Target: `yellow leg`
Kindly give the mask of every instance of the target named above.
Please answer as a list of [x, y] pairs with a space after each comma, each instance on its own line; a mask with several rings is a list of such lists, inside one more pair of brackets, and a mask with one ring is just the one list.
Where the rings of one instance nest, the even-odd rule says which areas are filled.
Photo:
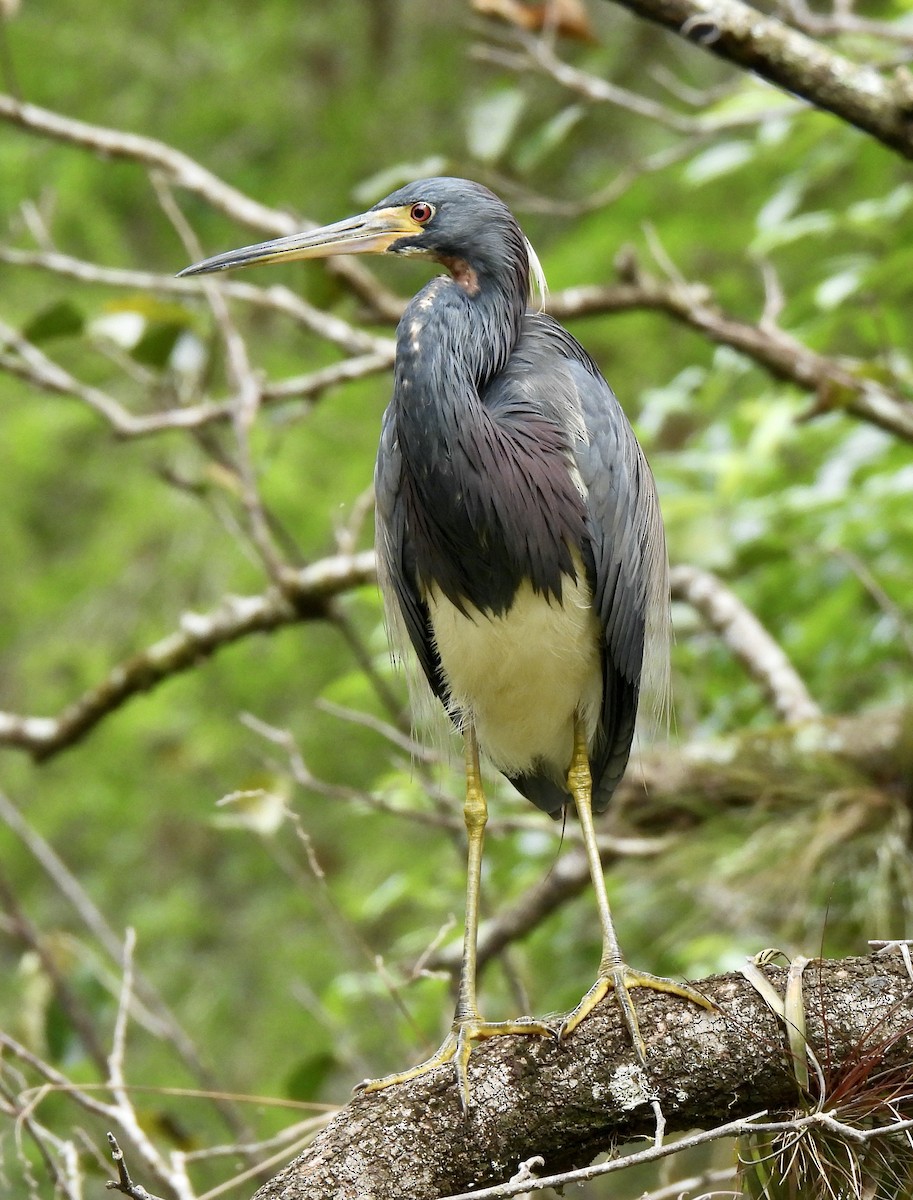
[[464, 814], [468, 843], [466, 915], [457, 1005], [451, 1030], [441, 1047], [427, 1060], [408, 1070], [363, 1083], [359, 1087], [366, 1092], [375, 1091], [419, 1077], [449, 1062], [453, 1062], [462, 1108], [468, 1111], [470, 1092], [468, 1074], [468, 1065], [473, 1043], [493, 1037], [507, 1035], [533, 1035], [555, 1037], [556, 1029], [527, 1017], [508, 1022], [485, 1022], [479, 1014], [476, 995], [477, 941], [482, 858], [487, 807], [481, 780], [478, 747], [474, 728], [470, 725], [466, 731], [466, 794]]
[[579, 818], [592, 881], [596, 895], [603, 937], [603, 951], [596, 982], [562, 1024], [559, 1035], [562, 1039], [568, 1036], [612, 989], [636, 1053], [642, 1064], [646, 1059], [646, 1048], [629, 991], [638, 986], [677, 995], [710, 1010], [715, 1005], [688, 986], [646, 973], [633, 971], [623, 961], [611, 915], [592, 815], [592, 782], [585, 736], [579, 719], [575, 721], [573, 757], [568, 775], [568, 789], [573, 797]]

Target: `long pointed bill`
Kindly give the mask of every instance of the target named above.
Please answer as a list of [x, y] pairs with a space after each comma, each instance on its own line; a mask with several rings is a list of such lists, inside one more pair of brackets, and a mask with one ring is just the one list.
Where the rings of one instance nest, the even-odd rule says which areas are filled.
[[231, 251], [208, 258], [181, 271], [180, 276], [203, 274], [262, 264], [347, 254], [384, 253], [394, 242], [422, 233], [422, 227], [410, 215], [408, 207], [370, 211], [318, 229], [275, 239]]

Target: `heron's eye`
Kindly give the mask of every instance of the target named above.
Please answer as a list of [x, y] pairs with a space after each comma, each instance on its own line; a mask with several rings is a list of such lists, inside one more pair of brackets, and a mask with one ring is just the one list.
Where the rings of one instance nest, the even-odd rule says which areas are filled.
[[428, 202], [417, 202], [410, 208], [410, 217], [417, 223], [422, 225], [428, 222], [434, 214], [434, 209]]

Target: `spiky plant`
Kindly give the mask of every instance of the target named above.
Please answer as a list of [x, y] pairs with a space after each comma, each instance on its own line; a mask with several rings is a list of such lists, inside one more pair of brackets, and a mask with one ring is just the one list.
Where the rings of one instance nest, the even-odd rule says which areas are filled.
[[879, 1039], [876, 1029], [856, 1046], [855, 1053], [835, 1068], [825, 1059], [822, 1069], [824, 1087], [818, 1101], [794, 1112], [792, 1127], [778, 1132], [759, 1132], [739, 1140], [741, 1194], [751, 1200], [909, 1200], [913, 1193], [913, 1128], [902, 1128], [904, 1122], [913, 1122], [913, 1054], [899, 1065], [886, 1067], [885, 1061], [896, 1049], [910, 1047], [913, 1028], [907, 1028], [886, 1039]]

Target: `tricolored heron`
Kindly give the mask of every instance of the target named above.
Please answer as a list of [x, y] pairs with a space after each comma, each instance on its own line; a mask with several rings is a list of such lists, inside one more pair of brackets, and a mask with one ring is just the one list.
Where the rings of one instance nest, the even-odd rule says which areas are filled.
[[567, 1036], [612, 989], [639, 1059], [646, 1055], [629, 989], [646, 986], [707, 1004], [692, 988], [630, 969], [622, 959], [610, 912], [592, 815], [605, 809], [627, 766], [641, 687], [645, 641], [652, 636], [659, 657], [667, 656], [669, 592], [663, 527], [651, 471], [618, 401], [585, 349], [551, 317], [527, 307], [531, 273], [539, 264], [512, 214], [500, 199], [481, 185], [456, 178], [419, 180], [389, 195], [367, 212], [332, 225], [218, 255], [185, 270], [184, 275], [339, 254], [382, 253], [427, 257], [447, 270], [410, 301], [398, 326], [393, 397], [383, 421], [375, 478], [378, 565], [393, 643], [411, 642], [430, 687], [464, 735], [466, 760], [467, 902], [459, 996], [451, 1032], [437, 1053], [416, 1068], [366, 1084], [369, 1090], [404, 1081], [453, 1060], [464, 1109], [469, 1097], [467, 1069], [472, 1042], [500, 1034], [551, 1033], [550, 1027], [530, 1020], [498, 1023], [483, 1022], [476, 1003], [476, 945], [482, 848], [487, 809], [480, 776], [479, 750], [535, 805], [556, 817], [574, 799], [599, 908], [604, 945], [597, 980], [563, 1024], [559, 1035]]

